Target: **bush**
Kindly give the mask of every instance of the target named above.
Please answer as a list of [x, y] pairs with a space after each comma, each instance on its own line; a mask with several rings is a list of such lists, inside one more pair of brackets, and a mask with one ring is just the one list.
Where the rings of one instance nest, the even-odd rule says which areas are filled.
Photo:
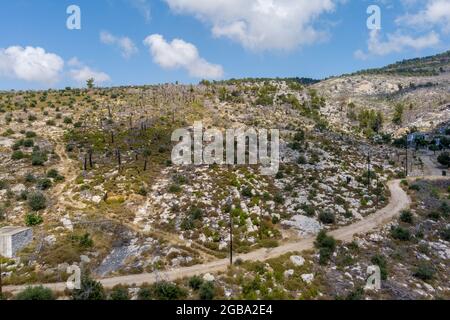
[[153, 296], [158, 300], [178, 300], [186, 296], [186, 292], [178, 286], [175, 284], [168, 282], [160, 282], [153, 285], [152, 290]]
[[25, 181], [31, 183], [36, 181], [36, 180], [35, 176], [31, 173], [27, 173], [25, 177]]
[[440, 212], [436, 211], [433, 211], [428, 214], [428, 218], [429, 218], [436, 221], [439, 220], [440, 220], [441, 216]]
[[413, 276], [424, 281], [427, 281], [433, 279], [435, 272], [436, 272], [432, 266], [426, 263], [421, 263], [415, 270], [413, 274]]
[[34, 166], [42, 166], [48, 159], [47, 155], [43, 152], [38, 151], [33, 151], [31, 158], [33, 167]]
[[395, 239], [403, 241], [408, 241], [411, 239], [411, 235], [409, 230], [406, 229], [399, 226], [398, 227], [392, 228], [391, 231], [391, 236]]
[[385, 257], [382, 255], [378, 254], [374, 256], [373, 256], [371, 260], [372, 263], [380, 268], [381, 278], [383, 280], [387, 280], [387, 261]]
[[28, 139], [36, 137], [36, 133], [32, 131], [27, 131], [25, 134], [26, 138], [30, 138]]
[[320, 256], [319, 261], [320, 264], [323, 265], [327, 264], [336, 248], [336, 240], [332, 237], [327, 235], [325, 231], [321, 230], [317, 236], [315, 243], [314, 242], [315, 247], [319, 249]]
[[194, 291], [199, 290], [201, 286], [203, 283], [203, 279], [199, 276], [194, 276], [189, 279], [189, 287], [191, 287]]
[[72, 119], [69, 117], [65, 117], [63, 121], [65, 124], [72, 124]]
[[29, 287], [27, 288], [23, 291], [17, 294], [15, 297], [16, 300], [55, 300], [55, 296], [51, 290], [42, 286], [37, 286], [35, 287]]
[[249, 198], [253, 197], [252, 196], [252, 189], [250, 187], [246, 187], [242, 189], [242, 196]]
[[211, 300], [214, 298], [215, 294], [215, 288], [213, 283], [211, 282], [204, 282], [200, 287], [199, 292], [199, 296], [201, 300]]
[[110, 300], [122, 301], [129, 300], [130, 300], [128, 289], [122, 286], [115, 286], [112, 290], [111, 294], [110, 295]]
[[319, 221], [320, 221], [325, 224], [331, 224], [335, 223], [335, 215], [330, 211], [322, 211], [319, 215]]
[[28, 195], [28, 204], [33, 211], [38, 211], [46, 208], [46, 199], [44, 195], [42, 193], [36, 192], [37, 193], [32, 193]]
[[34, 146], [34, 141], [31, 139], [27, 139], [23, 141], [23, 146], [27, 148], [30, 148]]
[[17, 150], [13, 152], [11, 158], [13, 160], [20, 160], [24, 158], [25, 156], [25, 155], [22, 151], [18, 150]]
[[361, 300], [364, 298], [364, 289], [360, 287], [361, 288], [358, 288], [353, 291], [352, 291], [347, 295], [345, 299], [350, 301], [354, 301]]
[[168, 191], [171, 193], [178, 193], [182, 191], [182, 189], [179, 185], [175, 184], [171, 184], [173, 185], [170, 185]]
[[48, 178], [52, 178], [54, 179], [58, 177], [59, 175], [58, 171], [56, 169], [52, 169], [47, 172], [47, 176]]
[[35, 226], [40, 224], [43, 222], [43, 218], [40, 215], [32, 213], [30, 213], [26, 215], [25, 220], [26, 225], [29, 227]]
[[92, 279], [88, 275], [84, 275], [81, 280], [81, 289], [77, 289], [73, 290], [72, 295], [73, 300], [105, 300], [106, 296], [102, 284]]
[[441, 234], [442, 239], [446, 241], [450, 242], [450, 227], [448, 227], [442, 231]]
[[49, 190], [47, 189], [51, 188], [52, 184], [51, 180], [47, 178], [43, 178], [45, 179], [40, 179], [37, 184], [37, 188], [41, 190]]
[[413, 222], [413, 216], [411, 212], [412, 211], [407, 210], [403, 210], [400, 216], [400, 221], [405, 223], [412, 224]]
[[439, 163], [447, 167], [449, 167], [450, 165], [450, 154], [447, 152], [443, 152], [443, 153], [439, 155], [437, 159]]

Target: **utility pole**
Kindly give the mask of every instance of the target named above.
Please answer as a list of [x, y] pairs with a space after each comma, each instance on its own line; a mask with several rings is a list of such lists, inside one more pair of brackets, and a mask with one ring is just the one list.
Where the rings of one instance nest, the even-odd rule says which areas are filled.
[[232, 201], [230, 197], [227, 201], [227, 205], [229, 210], [229, 229], [230, 235], [229, 233], [230, 239], [229, 251], [230, 259], [230, 266], [233, 266], [233, 224], [232, 205]]
[[0, 301], [3, 297], [2, 286], [2, 270], [3, 258], [4, 257], [0, 256]]
[[370, 149], [369, 149], [367, 157], [367, 162], [368, 170], [367, 168], [368, 176], [368, 180], [367, 182], [368, 186], [368, 190], [370, 193], [371, 178], [370, 165], [371, 161], [370, 156]]
[[408, 141], [409, 135], [407, 135], [406, 138], [406, 146], [405, 144], [406, 151], [405, 172], [405, 176], [408, 177]]

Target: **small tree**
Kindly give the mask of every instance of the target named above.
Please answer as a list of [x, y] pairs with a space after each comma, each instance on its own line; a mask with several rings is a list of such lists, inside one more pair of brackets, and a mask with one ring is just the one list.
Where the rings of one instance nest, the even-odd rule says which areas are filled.
[[38, 211], [46, 208], [46, 200], [45, 196], [41, 193], [40, 192], [36, 192], [28, 195], [28, 204], [33, 211]]
[[25, 220], [26, 225], [29, 227], [35, 226], [40, 224], [43, 222], [43, 218], [39, 215], [34, 213], [31, 213], [26, 215]]
[[199, 291], [199, 296], [201, 300], [211, 300], [213, 299], [215, 294], [215, 290], [214, 283], [212, 282], [205, 282], [200, 286]]
[[317, 236], [315, 243], [314, 242], [315, 247], [319, 249], [320, 256], [319, 261], [320, 265], [325, 265], [327, 264], [336, 248], [336, 240], [332, 237], [327, 235], [325, 231], [321, 230]]
[[130, 298], [129, 293], [127, 288], [122, 286], [115, 286], [112, 290], [111, 294], [110, 295], [110, 300], [122, 301], [126, 300], [130, 300]]
[[447, 152], [443, 152], [443, 153], [439, 155], [437, 159], [439, 163], [443, 165], [444, 166], [449, 167], [450, 165], [450, 154]]
[[93, 89], [95, 84], [94, 83], [95, 79], [94, 81], [94, 78], [89, 78], [86, 82], [87, 88], [89, 89]]
[[55, 300], [55, 296], [51, 290], [42, 286], [38, 286], [34, 287], [28, 287], [23, 291], [17, 294], [15, 297], [16, 300]]
[[101, 283], [94, 280], [87, 275], [84, 275], [81, 280], [81, 289], [77, 290], [73, 290], [72, 295], [73, 300], [105, 300], [106, 296], [103, 287]]
[[393, 123], [397, 125], [401, 125], [402, 123], [404, 110], [404, 106], [401, 104], [397, 104], [395, 107], [394, 115], [392, 121]]

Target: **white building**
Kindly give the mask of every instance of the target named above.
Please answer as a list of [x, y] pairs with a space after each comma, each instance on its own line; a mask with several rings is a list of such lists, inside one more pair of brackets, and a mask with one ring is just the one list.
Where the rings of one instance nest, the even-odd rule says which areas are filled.
[[11, 258], [15, 257], [16, 253], [22, 249], [26, 246], [32, 241], [33, 237], [33, 232], [31, 228], [22, 227], [18, 227], [8, 226], [0, 229], [0, 255], [7, 258]]

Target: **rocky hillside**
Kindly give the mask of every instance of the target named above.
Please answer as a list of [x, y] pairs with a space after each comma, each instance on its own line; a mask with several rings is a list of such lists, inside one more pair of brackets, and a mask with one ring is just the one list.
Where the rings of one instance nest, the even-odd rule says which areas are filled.
[[383, 125], [381, 130], [396, 134], [400, 134], [407, 128], [415, 127], [420, 130], [428, 130], [448, 121], [450, 117], [450, 53], [448, 52], [435, 56], [404, 61], [379, 69], [368, 70], [353, 74], [328, 79], [312, 86], [317, 91], [326, 98], [326, 105], [321, 111], [336, 128], [357, 132], [361, 131], [361, 119], [363, 113], [372, 110], [381, 114], [383, 119]]

